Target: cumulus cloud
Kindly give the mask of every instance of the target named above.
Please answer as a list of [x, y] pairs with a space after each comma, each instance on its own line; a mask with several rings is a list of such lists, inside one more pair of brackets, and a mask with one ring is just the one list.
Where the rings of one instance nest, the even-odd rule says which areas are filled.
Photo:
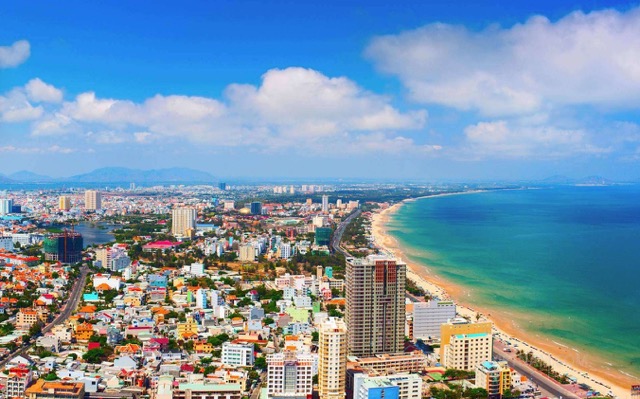
[[[251, 146], [264, 151], [308, 145], [317, 148], [335, 147], [336, 140], [345, 143], [332, 151], [361, 151], [365, 149], [388, 152], [410, 151], [427, 152], [411, 139], [401, 136], [398, 131], [418, 131], [426, 124], [427, 114], [424, 110], [401, 112], [391, 104], [391, 99], [365, 90], [346, 77], [328, 77], [317, 71], [301, 68], [272, 69], [263, 75], [260, 86], [237, 84], [228, 86], [222, 99], [193, 96], [171, 95], [157, 95], [140, 102], [120, 99], [100, 98], [93, 92], [85, 92], [66, 102], [34, 123], [32, 135], [45, 135], [84, 132], [87, 140], [102, 144], [116, 144], [126, 142], [146, 143], [161, 137], [171, 137], [198, 143], [215, 143], [222, 146]], [[49, 94], [48, 99], [53, 100], [55, 96]]]
[[15, 42], [9, 46], [0, 46], [0, 68], [10, 68], [15, 67], [21, 64], [27, 60], [30, 55], [30, 45], [28, 41], [24, 40], [20, 40]]
[[0, 96], [0, 121], [11, 123], [15, 123], [33, 120], [37, 119], [43, 115], [44, 111], [41, 106], [33, 106], [29, 101], [24, 90], [20, 88], [16, 88], [5, 94]]
[[51, 85], [44, 82], [40, 78], [36, 78], [31, 80], [25, 85], [25, 89], [28, 96], [31, 101], [37, 102], [41, 102], [58, 103], [62, 101], [63, 95], [62, 91]]
[[611, 148], [598, 146], [593, 144], [589, 134], [583, 129], [571, 129], [552, 126], [535, 126], [523, 125], [513, 121], [498, 120], [489, 122], [481, 122], [469, 126], [464, 130], [465, 144], [458, 155], [461, 158], [471, 159], [486, 158], [534, 158], [538, 159], [557, 158], [580, 154], [602, 155], [611, 152]]
[[398, 76], [414, 100], [423, 103], [440, 104], [462, 110], [474, 110], [489, 116], [520, 115], [538, 112], [555, 106], [578, 105], [582, 104], [622, 108], [637, 108], [640, 104], [640, 43], [640, 7], [624, 12], [609, 10], [595, 11], [590, 13], [574, 12], [555, 22], [541, 16], [532, 17], [524, 23], [507, 28], [492, 26], [479, 32], [471, 31], [464, 27], [437, 23], [403, 33], [375, 38], [366, 50], [366, 55], [384, 72]]

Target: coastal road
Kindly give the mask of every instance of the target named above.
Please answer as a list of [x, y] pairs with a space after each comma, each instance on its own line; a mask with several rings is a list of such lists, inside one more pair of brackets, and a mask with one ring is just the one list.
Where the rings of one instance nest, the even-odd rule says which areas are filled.
[[517, 357], [516, 352], [507, 352], [506, 350], [508, 347], [498, 340], [494, 340], [493, 347], [493, 352], [494, 358], [507, 361], [510, 367], [514, 369], [520, 374], [526, 376], [529, 380], [537, 385], [544, 395], [550, 397], [575, 399], [579, 399], [578, 396], [564, 388], [561, 384], [542, 373]]
[[[42, 334], [47, 333], [57, 325], [65, 322], [76, 308], [79, 302], [84, 289], [87, 275], [88, 275], [89, 268], [84, 264], [80, 270], [80, 274], [74, 283], [74, 284], [68, 297], [63, 311], [55, 317], [53, 321], [42, 328]], [[31, 347], [35, 345], [35, 338], [33, 341], [27, 345], [20, 347], [8, 355], [4, 360], [0, 361], [0, 369], [2, 369], [8, 361], [16, 356], [25, 354]]]
[[332, 237], [331, 242], [331, 247], [334, 252], [340, 252], [343, 256], [347, 257], [352, 256], [348, 252], [343, 249], [340, 245], [344, 231], [350, 222], [359, 215], [363, 212], [359, 209], [351, 214], [338, 225]]

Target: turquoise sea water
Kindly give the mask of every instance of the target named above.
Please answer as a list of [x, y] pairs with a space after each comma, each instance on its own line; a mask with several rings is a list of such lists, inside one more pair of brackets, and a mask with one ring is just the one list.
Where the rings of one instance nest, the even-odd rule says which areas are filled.
[[616, 186], [612, 187], [563, 187], [528, 190], [500, 191], [422, 199], [403, 205], [387, 224], [387, 231], [398, 240], [406, 254], [411, 260], [428, 265], [433, 273], [468, 290], [462, 301], [511, 315], [520, 327], [533, 334], [538, 334], [576, 349], [599, 355], [615, 368], [640, 377], [640, 186]]

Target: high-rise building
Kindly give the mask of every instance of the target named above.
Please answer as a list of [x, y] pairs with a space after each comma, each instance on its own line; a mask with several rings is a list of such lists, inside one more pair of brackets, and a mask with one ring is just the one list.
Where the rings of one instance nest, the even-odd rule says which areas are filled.
[[250, 210], [252, 215], [261, 215], [262, 213], [262, 203], [260, 202], [251, 202], [250, 206]]
[[173, 235], [185, 235], [188, 229], [196, 229], [196, 223], [197, 213], [194, 208], [186, 207], [181, 208], [174, 208], [172, 211], [172, 226], [171, 231]]
[[323, 195], [322, 198], [322, 212], [327, 213], [329, 209], [329, 199], [328, 195]]
[[346, 312], [345, 317], [348, 330], [348, 345], [349, 353], [354, 356], [370, 356], [387, 353], [397, 353], [403, 351], [406, 313], [405, 308], [406, 264], [382, 255], [370, 255], [365, 258], [348, 258], [346, 269]]
[[226, 191], [227, 189], [227, 183], [225, 182], [220, 182], [218, 185], [219, 190]]
[[71, 209], [71, 201], [69, 197], [67, 196], [60, 196], [59, 199], [59, 210], [67, 211]]
[[88, 190], [86, 191], [85, 192], [85, 209], [88, 210], [100, 210], [101, 208], [101, 193], [97, 191], [93, 190]]
[[13, 205], [13, 200], [11, 199], [0, 199], [0, 215], [5, 215], [11, 213], [12, 213]]
[[488, 393], [490, 398], [495, 397], [501, 397], [505, 391], [510, 390], [512, 386], [512, 371], [507, 362], [503, 361], [493, 362], [495, 361], [486, 361], [481, 363], [476, 367], [475, 374], [475, 384], [477, 387], [485, 389]]
[[314, 239], [315, 245], [324, 245], [329, 246], [330, 244], [331, 236], [333, 232], [333, 230], [329, 227], [317, 227], [315, 230], [315, 235]]
[[331, 317], [323, 322], [320, 327], [319, 336], [319, 345], [318, 352], [319, 358], [318, 381], [319, 399], [341, 399], [345, 397], [345, 388], [347, 349], [346, 325], [343, 320]]
[[53, 234], [44, 238], [44, 246], [45, 260], [52, 261], [59, 261], [63, 263], [74, 263], [82, 261], [83, 239], [80, 233], [65, 231], [64, 233], [58, 234]]
[[422, 339], [427, 340], [440, 338], [441, 329], [441, 325], [456, 317], [456, 306], [454, 302], [450, 301], [442, 301], [434, 299], [427, 302], [417, 302], [413, 304], [413, 337], [417, 339]]
[[288, 351], [267, 355], [267, 364], [268, 380], [267, 387], [268, 391], [267, 396], [270, 399], [306, 399], [312, 395], [313, 379], [313, 369], [314, 359], [311, 354], [300, 353]]

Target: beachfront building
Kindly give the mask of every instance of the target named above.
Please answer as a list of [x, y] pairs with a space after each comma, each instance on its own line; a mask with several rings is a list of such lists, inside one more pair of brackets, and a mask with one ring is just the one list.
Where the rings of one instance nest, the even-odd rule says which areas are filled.
[[343, 399], [345, 396], [345, 388], [346, 366], [347, 357], [346, 324], [342, 320], [331, 317], [323, 322], [320, 326], [318, 352], [319, 358], [318, 383], [319, 399]]
[[[463, 318], [456, 318], [451, 320], [446, 323], [441, 325], [440, 337], [441, 339], [440, 356], [441, 362], [444, 357], [447, 345], [449, 345], [451, 339], [454, 335], [465, 334], [471, 334], [482, 333], [491, 334], [492, 330], [492, 322], [486, 322], [472, 323]], [[486, 360], [491, 360], [491, 358], [487, 358]]]
[[413, 337], [417, 339], [431, 340], [440, 338], [441, 330], [441, 325], [446, 323], [450, 320], [455, 318], [456, 314], [456, 306], [454, 302], [450, 301], [442, 301], [435, 299], [425, 302], [417, 302], [413, 304]]
[[512, 383], [512, 371], [505, 360], [497, 362], [493, 361], [486, 361], [481, 363], [476, 367], [475, 374], [475, 385], [486, 390], [490, 397], [501, 397], [504, 392], [511, 389]]
[[476, 367], [484, 362], [491, 360], [492, 356], [492, 333], [474, 333], [470, 334], [457, 334], [452, 336], [445, 350], [444, 358], [440, 362], [447, 368], [470, 371], [474, 371]]
[[346, 268], [346, 309], [345, 318], [347, 326], [347, 337], [349, 354], [353, 356], [371, 356], [387, 353], [398, 353], [403, 351], [406, 313], [405, 304], [406, 270], [406, 264], [395, 259], [380, 255], [370, 255], [365, 258], [348, 258]]

